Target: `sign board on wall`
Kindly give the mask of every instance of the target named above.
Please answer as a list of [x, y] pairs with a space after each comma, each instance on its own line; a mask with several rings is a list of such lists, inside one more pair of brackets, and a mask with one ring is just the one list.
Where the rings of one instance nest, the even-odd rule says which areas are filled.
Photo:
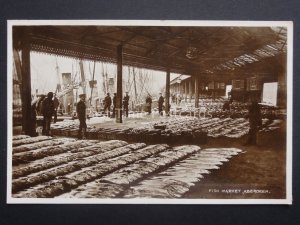
[[250, 77], [252, 78], [247, 78], [247, 89], [248, 91], [252, 91], [261, 90], [261, 79], [260, 79], [256, 77]]
[[244, 90], [245, 86], [244, 88], [244, 80], [232, 80], [232, 90]]
[[223, 89], [221, 90], [225, 89], [225, 83], [216, 83], [216, 89]]

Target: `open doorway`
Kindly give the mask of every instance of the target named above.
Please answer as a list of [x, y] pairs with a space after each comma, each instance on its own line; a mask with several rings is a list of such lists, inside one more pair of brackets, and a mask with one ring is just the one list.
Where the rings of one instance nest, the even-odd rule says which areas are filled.
[[273, 82], [269, 83], [264, 83], [263, 88], [263, 96], [262, 101], [265, 103], [273, 105], [277, 105], [277, 96], [278, 82]]
[[228, 99], [229, 98], [231, 94], [230, 94], [232, 89], [232, 85], [226, 85], [226, 98]]

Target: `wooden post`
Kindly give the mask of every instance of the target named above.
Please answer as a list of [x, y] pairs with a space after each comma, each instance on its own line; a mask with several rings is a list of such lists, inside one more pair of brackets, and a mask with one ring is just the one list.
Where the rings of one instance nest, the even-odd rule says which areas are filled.
[[23, 132], [27, 135], [34, 136], [35, 134], [34, 126], [31, 115], [32, 114], [31, 107], [31, 82], [30, 61], [30, 46], [29, 37], [27, 32], [25, 32], [24, 35], [24, 41], [22, 44], [22, 80], [21, 89], [22, 111], [22, 124]]
[[122, 57], [123, 47], [122, 45], [118, 45], [117, 50], [117, 88], [116, 105], [116, 122], [118, 123], [122, 123], [122, 82]]
[[199, 108], [199, 79], [197, 75], [195, 78], [195, 107], [198, 108]]
[[277, 106], [279, 106], [283, 108], [286, 108], [287, 106], [287, 79], [286, 70], [279, 70], [278, 73], [277, 80], [278, 84], [277, 95]]
[[167, 116], [169, 116], [169, 111], [170, 105], [169, 101], [170, 97], [170, 71], [171, 70], [167, 69], [166, 78], [166, 89], [165, 104], [165, 111]]
[[191, 104], [191, 101], [193, 93], [192, 90], [193, 92], [192, 87], [192, 77], [190, 77], [189, 82], [189, 101]]

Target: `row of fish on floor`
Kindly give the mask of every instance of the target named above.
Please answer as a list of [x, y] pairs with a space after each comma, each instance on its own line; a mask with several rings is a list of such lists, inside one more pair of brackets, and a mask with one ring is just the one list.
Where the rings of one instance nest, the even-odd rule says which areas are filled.
[[119, 140], [102, 141], [94, 140], [78, 140], [70, 138], [55, 138], [46, 136], [30, 137], [25, 135], [13, 136], [13, 148], [12, 157], [13, 161], [12, 176], [12, 193], [15, 198], [114, 198], [120, 197], [125, 198], [147, 197], [154, 198], [181, 198], [197, 183], [203, 181], [208, 174], [217, 169], [243, 151], [235, 148], [209, 148], [203, 149], [196, 145], [186, 145], [172, 146], [165, 144], [148, 145], [144, 143], [130, 143]]

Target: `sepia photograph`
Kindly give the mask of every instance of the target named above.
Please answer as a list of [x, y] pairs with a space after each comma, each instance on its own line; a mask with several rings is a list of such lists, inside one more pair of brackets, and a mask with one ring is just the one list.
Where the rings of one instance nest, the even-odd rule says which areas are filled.
[[206, 204], [292, 204], [292, 165], [293, 23], [277, 21], [188, 21], [100, 20], [91, 21], [69, 20], [9, 20], [7, 28], [7, 116], [8, 120], [7, 141], [7, 203], [94, 203]]

